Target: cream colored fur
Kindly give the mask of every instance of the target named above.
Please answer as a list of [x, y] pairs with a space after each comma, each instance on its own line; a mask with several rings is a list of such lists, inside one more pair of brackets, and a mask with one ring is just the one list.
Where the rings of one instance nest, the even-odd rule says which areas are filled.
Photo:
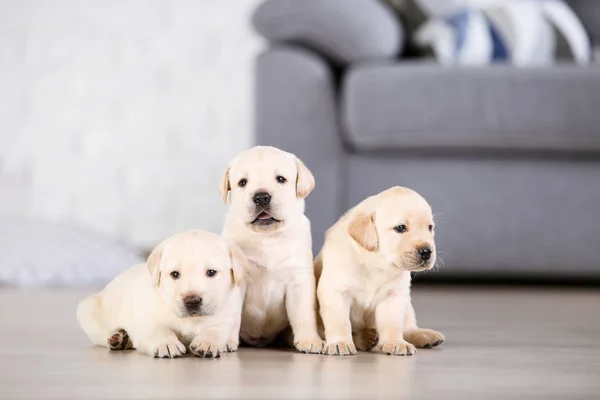
[[[394, 187], [368, 198], [349, 211], [327, 232], [323, 249], [315, 261], [315, 268], [318, 281], [317, 293], [326, 341], [325, 354], [344, 355], [355, 354], [357, 350], [369, 350], [373, 348], [387, 354], [400, 355], [410, 355], [416, 352], [415, 347], [429, 347], [439, 345], [445, 339], [441, 333], [431, 330], [418, 328], [410, 296], [411, 272], [433, 268], [436, 261], [432, 211], [427, 202], [418, 193], [406, 188]], [[431, 258], [425, 261], [419, 256], [418, 249], [431, 248]], [[400, 234], [394, 228], [402, 225], [406, 231]]]
[[[310, 224], [304, 213], [304, 199], [314, 188], [314, 178], [306, 166], [294, 155], [272, 147], [259, 146], [244, 152], [230, 163], [221, 182], [220, 192], [225, 204], [229, 195], [231, 204], [225, 220], [223, 236], [239, 245], [249, 259], [249, 279], [243, 309], [240, 336], [245, 343], [256, 346], [264, 346], [274, 341], [281, 332], [291, 325], [294, 345], [300, 352], [319, 353], [325, 344], [318, 334], [316, 326], [316, 309], [315, 282], [312, 259]], [[257, 224], [257, 216], [261, 214], [253, 200], [255, 193], [268, 193], [271, 197], [268, 214], [278, 221], [267, 225]]]
[[[240, 249], [234, 243], [228, 243], [215, 234], [197, 230], [192, 230], [174, 236], [161, 243], [149, 256], [147, 263], [134, 266], [121, 273], [100, 292], [82, 301], [77, 310], [77, 317], [80, 325], [93, 343], [100, 346], [107, 346], [107, 339], [118, 329], [125, 330], [136, 349], [151, 356], [160, 357], [176, 357], [186, 353], [187, 348], [196, 355], [218, 357], [221, 352], [228, 350], [234, 351], [238, 345], [239, 317], [242, 305], [244, 271], [247, 261]], [[203, 301], [197, 310], [191, 311], [183, 305], [185, 296], [199, 296]], [[207, 275], [209, 269], [217, 272], [212, 278]], [[172, 275], [175, 270], [179, 275], [176, 280]]]

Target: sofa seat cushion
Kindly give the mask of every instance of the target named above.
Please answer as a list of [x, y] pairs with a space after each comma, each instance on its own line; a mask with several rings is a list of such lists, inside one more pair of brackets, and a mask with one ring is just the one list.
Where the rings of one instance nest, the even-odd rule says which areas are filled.
[[341, 102], [344, 139], [356, 150], [384, 150], [414, 148], [517, 150], [588, 152], [600, 152], [600, 68], [590, 67], [562, 66], [551, 68], [518, 69], [507, 65], [482, 68], [444, 68], [431, 64], [401, 63], [393, 65], [372, 65], [358, 66], [348, 71], [342, 85]]
[[408, 186], [418, 192], [431, 204], [436, 222], [436, 240], [438, 252], [445, 264], [438, 272], [426, 273], [427, 278], [446, 277], [476, 278], [480, 277], [584, 279], [600, 280], [600, 247], [597, 243], [600, 233], [598, 204], [600, 204], [600, 185], [593, 183], [598, 181], [600, 163], [596, 160], [585, 159], [574, 161], [570, 159], [548, 158], [453, 157], [406, 154], [402, 156], [383, 154], [357, 153], [349, 156], [344, 162], [346, 178], [345, 188], [341, 212], [362, 200], [394, 185]]

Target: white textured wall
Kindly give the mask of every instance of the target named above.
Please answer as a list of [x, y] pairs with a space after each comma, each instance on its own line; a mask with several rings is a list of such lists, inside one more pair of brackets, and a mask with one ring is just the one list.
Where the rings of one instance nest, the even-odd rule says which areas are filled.
[[251, 101], [253, 60], [260, 43], [249, 27], [249, 16], [259, 0], [79, 0], [0, 0], [0, 214], [29, 215], [58, 220], [81, 222], [130, 243], [146, 247], [173, 233], [192, 227], [200, 227], [220, 232], [224, 208], [217, 191], [217, 183], [229, 159], [251, 144]]

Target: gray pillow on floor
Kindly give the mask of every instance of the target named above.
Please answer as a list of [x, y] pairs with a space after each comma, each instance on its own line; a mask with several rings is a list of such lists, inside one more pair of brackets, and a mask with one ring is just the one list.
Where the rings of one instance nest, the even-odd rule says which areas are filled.
[[20, 218], [0, 217], [0, 283], [20, 287], [74, 287], [103, 285], [110, 281], [119, 273], [130, 266], [144, 261], [140, 254], [96, 232], [79, 226], [32, 220]]

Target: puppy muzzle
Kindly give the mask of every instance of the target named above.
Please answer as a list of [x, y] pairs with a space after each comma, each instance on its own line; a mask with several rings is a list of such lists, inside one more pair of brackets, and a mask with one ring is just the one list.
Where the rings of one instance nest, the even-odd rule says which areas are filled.
[[394, 263], [394, 265], [400, 269], [413, 272], [425, 271], [433, 268], [436, 258], [435, 253], [432, 249], [429, 254], [424, 256], [419, 253], [419, 251], [412, 253], [412, 252], [407, 254], [401, 259], [399, 263]]
[[183, 316], [198, 316], [207, 315], [206, 311], [206, 305], [203, 300], [203, 298], [198, 295], [187, 295], [182, 300], [182, 312]]
[[275, 217], [271, 205], [261, 206], [256, 205], [251, 215], [254, 215], [254, 219], [253, 219], [250, 224], [261, 227], [266, 227], [274, 225], [282, 221]]

